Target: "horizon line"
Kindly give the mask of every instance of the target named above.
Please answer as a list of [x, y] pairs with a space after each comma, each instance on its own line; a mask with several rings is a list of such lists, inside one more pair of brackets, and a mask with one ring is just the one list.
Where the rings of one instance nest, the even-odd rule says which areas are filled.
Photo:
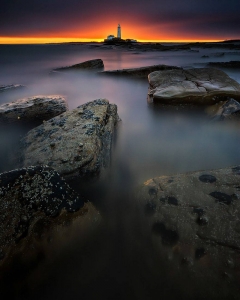
[[[104, 42], [104, 38], [66, 38], [50, 37], [52, 38], [46, 37], [0, 37], [0, 44], [52, 44], [59, 43], [84, 42]], [[184, 39], [140, 39], [136, 41], [141, 42], [151, 42], [168, 43], [166, 42], [172, 43], [177, 42], [181, 43], [196, 42], [220, 42], [226, 40], [226, 39], [188, 39], [182, 38]]]

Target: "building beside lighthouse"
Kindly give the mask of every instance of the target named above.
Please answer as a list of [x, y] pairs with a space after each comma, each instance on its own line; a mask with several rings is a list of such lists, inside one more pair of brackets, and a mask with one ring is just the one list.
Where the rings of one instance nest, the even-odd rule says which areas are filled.
[[107, 38], [103, 41], [107, 44], [122, 43], [132, 43], [137, 42], [137, 40], [131, 39], [127, 39], [125, 40], [121, 38], [121, 28], [120, 24], [118, 24], [117, 31], [117, 37], [116, 37], [113, 35], [112, 34], [107, 36]]

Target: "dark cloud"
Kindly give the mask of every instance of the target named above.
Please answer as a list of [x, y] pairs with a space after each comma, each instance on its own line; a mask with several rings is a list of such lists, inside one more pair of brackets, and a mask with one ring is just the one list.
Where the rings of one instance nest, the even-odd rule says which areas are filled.
[[39, 33], [53, 33], [57, 31], [78, 28], [86, 28], [88, 23], [96, 24], [110, 20], [114, 18], [119, 22], [126, 21], [140, 23], [147, 26], [153, 26], [157, 27], [165, 26], [174, 32], [174, 30], [210, 36], [215, 34], [220, 35], [232, 34], [234, 36], [240, 35], [240, 20], [239, 16], [240, 8], [240, 0], [181, 0], [112, 0], [13, 0], [2, 0], [0, 12], [0, 36], [9, 36]]

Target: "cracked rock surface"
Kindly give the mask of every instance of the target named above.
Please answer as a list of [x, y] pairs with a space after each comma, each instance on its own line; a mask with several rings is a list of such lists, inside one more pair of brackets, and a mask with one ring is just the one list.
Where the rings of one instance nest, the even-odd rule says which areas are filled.
[[77, 195], [61, 178], [57, 172], [46, 166], [35, 166], [27, 168], [19, 169], [0, 174], [0, 253], [4, 253], [4, 249], [17, 243], [23, 238], [28, 235], [30, 229], [36, 221], [57, 216], [64, 210], [67, 212], [73, 212], [78, 210], [84, 206], [83, 198]]
[[116, 123], [119, 121], [116, 104], [109, 104], [109, 101], [105, 99], [98, 99], [80, 106], [74, 110], [66, 112], [54, 118], [31, 130], [21, 142], [21, 165], [25, 167], [32, 165], [46, 164], [52, 167], [62, 175], [69, 177], [89, 175], [98, 175], [101, 169], [109, 164], [111, 151], [111, 145]]
[[228, 299], [232, 297], [239, 297], [240, 239], [240, 166], [215, 170], [195, 172], [170, 176], [163, 176], [151, 179], [145, 182], [137, 192], [137, 197], [146, 220], [146, 234], [150, 236], [155, 251], [162, 260], [167, 260], [170, 265], [168, 267], [171, 271], [170, 277], [178, 276], [179, 269], [184, 286], [186, 285], [185, 279], [191, 287], [188, 295], [199, 296], [199, 299]]
[[235, 99], [240, 99], [240, 85], [221, 70], [210, 68], [198, 68], [200, 69], [177, 70], [156, 71], [149, 74], [148, 78], [149, 84], [148, 101], [151, 102], [157, 101], [164, 104], [206, 104], [204, 105], [213, 104], [222, 100], [226, 100], [226, 97], [231, 97]]
[[0, 105], [0, 123], [27, 122], [40, 122], [44, 120], [47, 120], [64, 112], [68, 110], [68, 106], [64, 96], [54, 95], [47, 96], [39, 95], [40, 96], [35, 96], [27, 98], [20, 99], [13, 102]]
[[225, 101], [218, 109], [213, 118], [214, 121], [231, 120], [239, 120], [240, 114], [240, 103], [233, 99], [228, 99], [230, 100]]
[[137, 68], [122, 69], [116, 70], [112, 70], [99, 72], [99, 74], [108, 75], [131, 76], [139, 78], [147, 78], [150, 73], [155, 71], [164, 70], [180, 69], [180, 68], [175, 66], [161, 65], [151, 65], [153, 66], [149, 66]]

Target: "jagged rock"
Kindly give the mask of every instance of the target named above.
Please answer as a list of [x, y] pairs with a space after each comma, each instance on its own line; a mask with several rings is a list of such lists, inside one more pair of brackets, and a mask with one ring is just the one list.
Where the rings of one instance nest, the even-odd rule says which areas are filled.
[[229, 68], [238, 68], [239, 70], [240, 66], [240, 61], [231, 61], [227, 62], [212, 62], [208, 63], [209, 66], [214, 67]]
[[[173, 281], [179, 282], [179, 271], [181, 275], [181, 286], [191, 286], [191, 290], [186, 293], [189, 298], [194, 300], [197, 296], [201, 299], [227, 299], [239, 296], [238, 280], [239, 280], [240, 222], [239, 216], [240, 212], [240, 166], [215, 170], [194, 172], [170, 176], [163, 176], [151, 179], [145, 182], [139, 189], [136, 196], [141, 206], [142, 215], [145, 215], [145, 231], [151, 238], [152, 244], [159, 259], [168, 263], [166, 274]], [[219, 289], [213, 289], [216, 285]]]
[[47, 120], [64, 112], [69, 109], [66, 101], [64, 97], [57, 95], [46, 96], [38, 95], [40, 96], [35, 96], [27, 98], [20, 99], [13, 102], [0, 105], [0, 124], [18, 122], [32, 122], [36, 123], [36, 122], [40, 123], [44, 120]]
[[224, 120], [235, 119], [239, 119], [240, 113], [240, 103], [236, 101], [233, 99], [229, 99], [229, 100], [225, 102], [219, 107], [217, 111], [213, 117], [213, 120]]
[[27, 235], [29, 229], [36, 220], [44, 219], [47, 217], [55, 217], [59, 215], [63, 209], [68, 212], [73, 212], [78, 210], [84, 206], [83, 198], [77, 195], [53, 169], [46, 166], [35, 166], [16, 170], [0, 174], [0, 249], [3, 249], [14, 244]]
[[57, 71], [61, 71], [74, 70], [87, 70], [96, 69], [100, 69], [104, 68], [104, 65], [102, 59], [92, 59], [94, 60], [89, 60], [81, 63], [69, 66], [57, 68], [53, 70]]
[[164, 65], [152, 65], [154, 66], [149, 66], [137, 68], [124, 69], [116, 70], [104, 71], [97, 73], [100, 74], [107, 75], [132, 76], [140, 78], [147, 78], [148, 75], [152, 72], [160, 70], [166, 70], [181, 69], [180, 67]]
[[0, 92], [2, 92], [15, 89], [22, 88], [25, 86], [18, 84], [12, 84], [10, 85], [0, 85]]
[[149, 86], [148, 101], [151, 102], [158, 101], [159, 103], [176, 104], [205, 104], [203, 105], [213, 104], [222, 100], [226, 100], [227, 97], [231, 97], [235, 99], [240, 99], [240, 85], [221, 70], [210, 68], [198, 68], [200, 69], [177, 70], [156, 71], [149, 74], [148, 78], [149, 82]]
[[46, 164], [52, 167], [62, 175], [69, 177], [88, 174], [97, 175], [103, 167], [108, 165], [110, 158], [111, 144], [115, 126], [118, 120], [117, 110], [117, 106], [113, 104], [109, 104], [109, 101], [105, 99], [99, 99], [80, 106], [72, 111], [66, 112], [54, 118], [31, 130], [22, 141], [22, 160], [21, 165], [26, 166], [40, 164]]

